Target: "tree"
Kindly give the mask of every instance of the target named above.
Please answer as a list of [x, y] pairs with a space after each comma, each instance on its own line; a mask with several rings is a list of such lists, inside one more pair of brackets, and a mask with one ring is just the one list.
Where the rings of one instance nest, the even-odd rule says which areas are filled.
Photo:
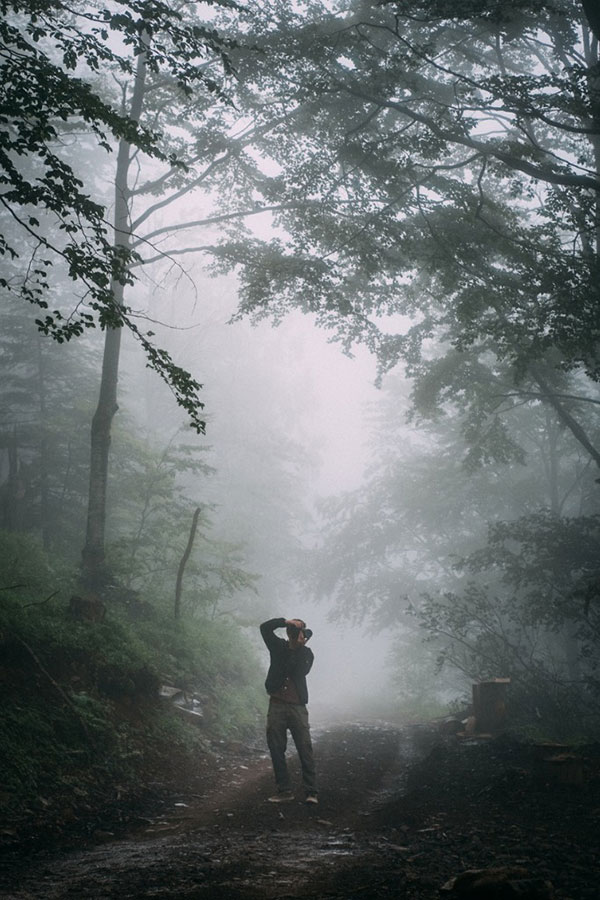
[[[167, 351], [152, 344], [153, 331], [141, 330], [125, 300], [125, 287], [131, 286], [134, 268], [167, 261], [174, 266], [176, 257], [209, 249], [194, 237], [189, 246], [181, 246], [180, 236], [183, 232], [222, 225], [263, 213], [253, 200], [257, 164], [249, 151], [258, 131], [246, 124], [227, 104], [225, 79], [230, 73], [228, 55], [235, 44], [199, 22], [192, 11], [176, 12], [166, 7], [160, 14], [158, 24], [151, 15], [145, 19], [142, 3], [134, 32], [127, 31], [128, 56], [111, 58], [120, 94], [120, 117], [145, 135], [161, 131], [155, 145], [155, 164], [145, 158], [129, 132], [120, 136], [114, 170], [114, 244], [116, 256], [125, 261], [124, 270], [115, 272], [109, 285], [111, 301], [122, 321], [107, 322], [99, 400], [92, 424], [90, 475], [86, 538], [82, 556], [83, 582], [97, 587], [111, 578], [105, 567], [106, 498], [112, 422], [116, 411], [122, 324], [127, 324], [144, 348], [150, 366], [162, 374], [198, 432], [203, 432], [202, 405], [198, 399], [199, 383], [181, 366], [174, 364]], [[236, 193], [228, 202], [208, 200], [213, 209], [183, 220], [175, 215], [168, 222], [162, 217], [169, 207], [176, 209], [191, 191], [201, 191], [208, 197], [217, 180], [236, 183]], [[236, 9], [225, 0], [217, 6]]]
[[[261, 181], [265, 202], [276, 195], [281, 201], [275, 220], [281, 232], [275, 239], [230, 242], [219, 250], [224, 265], [239, 266], [243, 290], [240, 315], [278, 318], [295, 306], [310, 312], [348, 352], [355, 342], [365, 342], [378, 356], [382, 375], [402, 361], [411, 377], [432, 379], [434, 347], [444, 347], [465, 363], [468, 349], [475, 368], [489, 354], [510, 366], [515, 392], [547, 402], [599, 465], [600, 453], [585, 431], [585, 407], [570, 404], [560, 380], [565, 372], [580, 372], [593, 382], [598, 381], [598, 193], [599, 189], [598, 48], [581, 4], [565, 0], [544, 4], [519, 0], [509, 3], [468, 2], [460, 5], [434, 1], [420, 4], [356, 2], [334, 13], [313, 4], [297, 13], [279, 7], [279, 31], [263, 21], [262, 44], [269, 67], [258, 56], [235, 62], [249, 87], [246, 105], [260, 121], [277, 109], [287, 113], [285, 125], [264, 133], [263, 153], [276, 160], [281, 172]], [[473, 414], [493, 420], [500, 402], [482, 407], [475, 380], [471, 393]], [[580, 403], [596, 402], [593, 384], [585, 381]], [[274, 78], [271, 67], [275, 58], [284, 77]], [[454, 385], [442, 383], [437, 394]]]
[[[247, 97], [257, 116], [279, 104], [290, 113], [286, 127], [265, 135], [264, 150], [278, 161], [279, 173], [263, 182], [264, 197], [276, 192], [284, 200], [275, 220], [280, 232], [271, 242], [231, 242], [219, 250], [225, 265], [239, 266], [242, 282], [241, 314], [279, 318], [295, 306], [313, 314], [347, 352], [360, 341], [377, 354], [382, 377], [401, 362], [413, 385], [410, 415], [414, 423], [446, 423], [451, 434], [458, 424], [465, 443], [441, 441], [429, 458], [408, 468], [397, 449], [363, 492], [331, 503], [327, 524], [335, 530], [324, 546], [319, 587], [328, 586], [360, 617], [366, 608], [382, 625], [399, 620], [408, 594], [416, 609], [429, 584], [434, 605], [446, 590], [448, 617], [475, 633], [475, 612], [489, 634], [497, 614], [523, 624], [529, 614], [526, 598], [496, 584], [468, 587], [451, 560], [475, 552], [487, 519], [504, 514], [516, 540], [531, 515], [567, 516], [575, 495], [583, 504], [563, 526], [577, 536], [580, 513], [598, 511], [586, 458], [579, 459], [576, 484], [561, 484], [564, 461], [575, 453], [562, 431], [566, 428], [596, 467], [600, 462], [596, 416], [598, 368], [598, 46], [580, 3], [356, 3], [331, 13], [311, 6], [312, 21], [281, 8], [279, 34], [264, 23], [263, 40], [286, 77], [277, 81], [256, 59], [246, 63], [256, 90]], [[519, 513], [505, 505], [515, 469], [523, 465], [527, 454], [538, 457], [548, 488]], [[554, 608], [559, 659], [587, 652], [567, 619]], [[538, 617], [532, 629], [547, 649], [551, 643], [547, 624]], [[477, 486], [490, 490], [498, 505], [485, 508], [476, 502]], [[467, 482], [452, 454], [459, 446], [471, 473]], [[528, 417], [515, 433], [514, 418], [527, 409]]]
[[[0, 443], [3, 458], [2, 471], [0, 527], [12, 531], [41, 533], [45, 550], [72, 557], [84, 525], [89, 450], [86, 441], [86, 432], [92, 405], [100, 356], [100, 347], [89, 334], [70, 345], [61, 347], [43, 337], [31, 319], [30, 313], [16, 297], [4, 297], [2, 335], [0, 339]], [[50, 290], [59, 292], [66, 286], [57, 282]]]
[[85, 293], [68, 313], [58, 310], [38, 322], [40, 328], [62, 342], [96, 325], [133, 326], [125, 310], [114, 301], [111, 283], [131, 283], [132, 253], [113, 239], [103, 206], [84, 192], [85, 186], [60, 144], [66, 136], [91, 133], [97, 146], [110, 153], [114, 139], [125, 141], [139, 151], [178, 166], [177, 159], [164, 153], [157, 133], [143, 127], [124, 111], [118, 112], [89, 81], [108, 66], [125, 77], [133, 72], [136, 61], [156, 74], [161, 73], [185, 92], [199, 82], [212, 92], [219, 88], [198, 62], [215, 55], [226, 65], [226, 44], [215, 31], [200, 24], [184, 26], [180, 11], [165, 4], [134, 0], [116, 2], [113, 6], [71, 7], [58, 0], [42, 4], [25, 0], [4, 0], [0, 5], [0, 64], [4, 128], [0, 140], [0, 184], [4, 186], [0, 202], [16, 230], [0, 237], [0, 252], [10, 260], [31, 257], [23, 272], [1, 282], [4, 288], [15, 291], [45, 310], [50, 267], [61, 261], [70, 277], [82, 283]]
[[[16, 241], [3, 236], [0, 250], [14, 261], [30, 255], [24, 271], [2, 280], [2, 288], [19, 291], [23, 298], [44, 309], [48, 307], [49, 269], [58, 261], [68, 275], [83, 287], [84, 295], [76, 297], [71, 312], [58, 309], [37, 320], [38, 327], [61, 343], [98, 324], [107, 331], [99, 405], [93, 422], [87, 538], [83, 554], [84, 577], [95, 580], [103, 560], [106, 485], [111, 422], [115, 411], [121, 329], [126, 325], [143, 346], [149, 364], [165, 378], [197, 429], [203, 431], [198, 392], [200, 385], [151, 340], [153, 334], [141, 330], [124, 301], [124, 287], [133, 283], [132, 264], [142, 261], [132, 242], [130, 169], [145, 155], [167, 165], [167, 171], [144, 190], [155, 194], [165, 182], [175, 186], [188, 170], [158, 131], [161, 97], [153, 111], [143, 111], [146, 92], [171, 92], [181, 113], [195, 91], [205, 98], [225, 96], [211, 69], [212, 60], [228, 75], [227, 42], [212, 27], [183, 15], [174, 5], [135, 0], [110, 7], [72, 9], [59, 2], [40, 5], [19, 1], [3, 4], [3, 12], [10, 15], [2, 23], [3, 111], [7, 125], [0, 148], [4, 190], [0, 202], [17, 227]], [[59, 145], [62, 135], [76, 134], [78, 127], [89, 128], [99, 148], [110, 152], [115, 138], [119, 143], [116, 162], [114, 222], [107, 225], [103, 204], [89, 198], [88, 189]], [[103, 88], [90, 82], [101, 70], [112, 71], [122, 95], [120, 112], [102, 96]], [[218, 7], [234, 8], [227, 0], [217, 3]], [[140, 121], [146, 113], [148, 126]]]
[[[111, 570], [118, 580], [117, 597], [141, 597], [167, 614], [180, 618], [184, 613], [212, 618], [222, 611], [225, 600], [253, 589], [255, 578], [249, 571], [241, 548], [220, 535], [215, 525], [215, 505], [205, 500], [210, 491], [208, 484], [215, 476], [215, 469], [206, 462], [209, 447], [183, 441], [179, 431], [161, 448], [157, 447], [158, 435], [154, 432], [146, 441], [131, 437], [133, 422], [126, 420], [116, 431], [116, 444], [113, 462], [112, 490], [119, 498], [109, 519], [110, 540], [107, 544], [107, 555]], [[131, 608], [135, 613], [135, 601]]]
[[598, 733], [600, 719], [600, 682], [598, 678], [599, 621], [596, 600], [600, 574], [598, 570], [599, 517], [560, 518], [546, 510], [509, 523], [491, 524], [486, 545], [459, 562], [467, 578], [461, 591], [423, 595], [413, 613], [432, 638], [443, 641], [440, 658], [465, 672], [473, 679], [493, 677], [502, 672], [511, 676], [513, 718], [527, 725], [537, 720], [559, 735]]
[[455, 418], [448, 414], [422, 427], [411, 439], [397, 409], [408, 406], [407, 385], [397, 378], [388, 378], [384, 387], [384, 399], [372, 432], [373, 452], [365, 484], [351, 493], [327, 500], [322, 507], [322, 542], [307, 568], [313, 593], [332, 597], [337, 615], [363, 620], [378, 630], [397, 631], [395, 663], [401, 673], [406, 645], [427, 644], [420, 659], [434, 659], [470, 680], [507, 675], [513, 679], [512, 704], [515, 720], [562, 718], [564, 728], [598, 719], [597, 663], [599, 635], [597, 619], [598, 556], [597, 497], [593, 465], [571, 435], [541, 403], [513, 408], [504, 424], [514, 451], [508, 461], [473, 466], [472, 453]]
[[541, 403], [532, 411], [527, 405], [510, 410], [503, 424], [504, 444], [511, 452], [502, 459], [473, 460], [473, 447], [462, 433], [460, 418], [451, 413], [439, 416], [435, 422], [422, 422], [416, 432], [402, 414], [409, 407], [409, 384], [391, 375], [384, 384], [382, 401], [372, 425], [370, 461], [364, 484], [354, 490], [323, 502], [322, 546], [311, 569], [315, 574], [313, 592], [333, 596], [341, 613], [367, 619], [378, 628], [387, 628], [402, 620], [408, 600], [426, 590], [459, 590], [464, 576], [457, 574], [456, 561], [479, 549], [489, 522], [515, 523], [544, 509], [552, 516], [569, 519], [595, 514], [597, 507], [593, 468], [570, 434], [549, 418]]

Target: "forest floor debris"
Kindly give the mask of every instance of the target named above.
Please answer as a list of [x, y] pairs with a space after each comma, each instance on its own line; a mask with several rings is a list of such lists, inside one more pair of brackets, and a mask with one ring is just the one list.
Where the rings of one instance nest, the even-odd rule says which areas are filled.
[[[326, 900], [394, 897], [409, 900], [437, 900], [441, 897], [500, 898], [527, 897], [531, 900], [596, 900], [600, 878], [597, 838], [600, 826], [600, 748], [588, 748], [585, 785], [573, 786], [549, 781], [535, 758], [533, 747], [506, 736], [483, 742], [463, 742], [424, 727], [397, 727], [384, 723], [352, 723], [317, 731], [315, 743], [321, 783], [320, 804], [312, 809], [299, 799], [283, 808], [266, 801], [273, 787], [269, 760], [260, 747], [217, 744], [210, 762], [201, 760], [195, 773], [157, 793], [154, 807], [124, 833], [116, 833], [109, 822], [69, 846], [20, 851], [14, 847], [0, 869], [0, 899], [5, 900], [76, 897], [97, 900], [137, 898], [233, 900], [281, 900], [298, 897]], [[292, 755], [292, 771], [298, 784], [297, 765]]]

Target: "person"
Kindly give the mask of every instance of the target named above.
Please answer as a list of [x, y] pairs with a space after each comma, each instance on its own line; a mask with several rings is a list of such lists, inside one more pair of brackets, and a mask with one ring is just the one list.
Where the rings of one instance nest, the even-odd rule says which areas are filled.
[[[270, 654], [270, 663], [265, 683], [265, 687], [270, 697], [266, 733], [278, 793], [268, 798], [272, 802], [283, 802], [295, 800], [285, 757], [288, 729], [291, 734], [299, 756], [306, 803], [318, 804], [316, 776], [307, 707], [308, 697], [306, 678], [313, 664], [314, 654], [305, 644], [313, 634], [302, 619], [273, 618], [260, 625], [261, 634]], [[277, 636], [275, 630], [286, 627], [287, 640]]]

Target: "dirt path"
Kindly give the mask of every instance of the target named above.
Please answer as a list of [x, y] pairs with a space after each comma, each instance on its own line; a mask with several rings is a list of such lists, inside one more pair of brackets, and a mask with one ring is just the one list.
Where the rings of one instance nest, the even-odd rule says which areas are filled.
[[[423, 742], [414, 729], [401, 729], [385, 724], [347, 724], [317, 733], [315, 742], [321, 787], [319, 807], [310, 807], [299, 801], [281, 806], [266, 802], [273, 788], [269, 759], [257, 751], [224, 746], [210, 772], [203, 772], [181, 793], [170, 797], [162, 812], [120, 840], [99, 832], [94, 843], [69, 852], [37, 854], [0, 872], [0, 899], [11, 900], [34, 898], [121, 898], [206, 898], [210, 900], [284, 900], [288, 898], [406, 898], [410, 900], [438, 900], [441, 885], [466, 868], [519, 865], [534, 884], [552, 881], [557, 900], [590, 900], [599, 896], [600, 864], [597, 859], [597, 836], [600, 823], [600, 794], [595, 783], [582, 794], [561, 793], [536, 786], [513, 745], [460, 748], [443, 744], [432, 749], [430, 733]], [[298, 768], [293, 756], [292, 773], [298, 784]]]

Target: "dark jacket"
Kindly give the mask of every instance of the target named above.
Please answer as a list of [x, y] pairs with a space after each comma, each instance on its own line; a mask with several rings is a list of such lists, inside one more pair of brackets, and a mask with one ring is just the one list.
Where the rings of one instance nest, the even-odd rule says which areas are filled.
[[286, 622], [285, 618], [276, 618], [264, 622], [260, 627], [261, 634], [270, 653], [270, 665], [265, 683], [265, 687], [268, 693], [274, 693], [284, 684], [286, 677], [290, 677], [294, 684], [302, 703], [306, 704], [308, 700], [306, 677], [312, 666], [314, 659], [312, 651], [307, 646], [300, 646], [295, 649], [291, 649], [287, 641], [273, 634], [275, 629], [285, 627]]

